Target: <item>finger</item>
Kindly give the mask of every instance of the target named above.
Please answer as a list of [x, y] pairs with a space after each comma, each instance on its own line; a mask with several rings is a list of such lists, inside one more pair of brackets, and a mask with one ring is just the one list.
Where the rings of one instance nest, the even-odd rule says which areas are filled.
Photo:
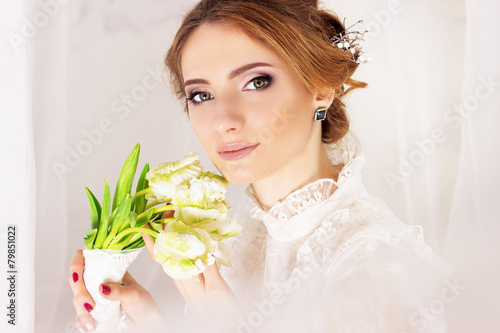
[[217, 263], [214, 263], [214, 264], [207, 266], [203, 272], [204, 282], [205, 280], [205, 286], [208, 288], [228, 288], [227, 284], [221, 275], [217, 266]]
[[73, 297], [73, 304], [75, 308], [77, 315], [85, 315], [93, 311], [94, 307], [95, 306], [87, 302], [85, 298], [82, 295], [78, 294]]
[[153, 260], [155, 260], [154, 249], [153, 250], [154, 244], [154, 242], [151, 236], [150, 235], [143, 232], [141, 234], [147, 248], [150, 256]]
[[83, 307], [81, 301], [76, 297], [74, 298], [73, 299], [73, 304], [77, 312], [77, 314], [75, 322], [75, 326], [80, 329], [81, 329], [86, 332], [91, 332], [95, 329], [96, 325], [96, 322], [94, 318], [89, 314], [88, 310]]
[[[100, 294], [105, 298], [112, 301], [120, 301], [125, 304], [133, 304], [139, 302], [140, 298], [140, 288], [137, 283], [128, 285], [123, 285], [119, 283], [105, 282], [107, 283], [102, 283], [99, 287]], [[129, 279], [128, 282], [132, 282]], [[136, 281], [132, 279], [134, 282]]]
[[95, 307], [95, 303], [93, 299], [86, 288], [85, 283], [83, 276], [84, 266], [85, 260], [82, 250], [76, 250], [73, 255], [73, 260], [70, 266], [70, 275], [68, 279], [70, 285], [75, 298], [81, 303], [79, 305], [75, 305], [75, 309], [78, 311], [84, 308], [89, 309]]
[[113, 301], [120, 301], [123, 309], [129, 316], [130, 320], [136, 323], [143, 322], [151, 325], [155, 322], [164, 324], [164, 319], [159, 308], [151, 295], [148, 291], [138, 284], [136, 280], [127, 272], [126, 272], [123, 278], [123, 284], [107, 282], [100, 285], [99, 290], [102, 296], [107, 299]]
[[218, 267], [215, 262], [213, 265], [207, 266], [203, 273], [204, 278], [205, 282], [205, 293], [209, 302], [211, 303], [211, 307], [220, 308], [232, 307], [237, 304], [237, 300], [235, 295], [220, 273]]
[[90, 316], [89, 315], [90, 319], [78, 317], [77, 315], [75, 322], [75, 326], [79, 331], [80, 332], [91, 332], [95, 331], [96, 323], [94, 319]]
[[[83, 277], [83, 271], [85, 263], [85, 259], [83, 255], [83, 251], [81, 249], [74, 252], [72, 261], [70, 265], [70, 272], [69, 283], [73, 290], [75, 283], [78, 283]], [[75, 294], [74, 290], [73, 291]]]
[[203, 274], [200, 273], [199, 275], [188, 279], [173, 279], [174, 283], [182, 296], [188, 304], [191, 309], [195, 312], [200, 312], [204, 310], [206, 306], [205, 297], [205, 291]]
[[139, 285], [138, 283], [127, 270], [123, 277], [122, 282], [123, 280], [122, 285], [127, 286], [134, 285], [138, 286]]
[[[161, 218], [163, 219], [166, 218], [170, 218], [174, 216], [175, 211], [173, 210], [168, 210], [163, 213]], [[166, 204], [169, 205], [171, 204]]]

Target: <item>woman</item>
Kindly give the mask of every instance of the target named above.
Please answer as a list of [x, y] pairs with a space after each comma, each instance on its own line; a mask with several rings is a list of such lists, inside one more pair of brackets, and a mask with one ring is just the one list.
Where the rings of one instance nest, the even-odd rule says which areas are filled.
[[[351, 78], [359, 63], [360, 52], [356, 49], [352, 52], [332, 43], [332, 39], [341, 38], [346, 29], [334, 14], [318, 9], [317, 1], [291, 0], [251, 1], [203, 0], [187, 14], [166, 57], [173, 87], [178, 97], [186, 100], [186, 110], [195, 132], [214, 164], [230, 183], [250, 184], [246, 191], [250, 199], [249, 217], [239, 219], [243, 225], [242, 235], [233, 244], [233, 265], [230, 269], [211, 266], [196, 279], [174, 281], [193, 314], [206, 320], [218, 318], [204, 327], [213, 327], [224, 318], [230, 331], [304, 331], [391, 332], [422, 331], [436, 324], [437, 320], [423, 321], [416, 309], [425, 304], [426, 275], [432, 256], [430, 248], [423, 242], [420, 227], [405, 225], [396, 218], [383, 202], [367, 194], [362, 184], [360, 171], [365, 159], [357, 154], [355, 142], [348, 136], [349, 123], [342, 100], [349, 91], [367, 85]], [[101, 286], [103, 297], [122, 301], [122, 308], [136, 325], [162, 326], [166, 332], [172, 323], [162, 324], [161, 314], [149, 293], [126, 274], [123, 285], [108, 283]], [[90, 313], [94, 302], [85, 289], [82, 279], [84, 261], [80, 251], [76, 251], [71, 268], [70, 283], [75, 294], [74, 303], [77, 313], [76, 326], [85, 332], [92, 330], [94, 323]], [[152, 239], [143, 235], [151, 253]]]

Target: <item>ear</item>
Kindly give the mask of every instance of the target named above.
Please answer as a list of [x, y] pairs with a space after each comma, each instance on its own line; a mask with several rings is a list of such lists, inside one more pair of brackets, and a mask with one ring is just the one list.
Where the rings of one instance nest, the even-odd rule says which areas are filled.
[[335, 90], [333, 89], [334, 90], [319, 92], [315, 97], [315, 109], [323, 107], [329, 108], [333, 102], [335, 94]]

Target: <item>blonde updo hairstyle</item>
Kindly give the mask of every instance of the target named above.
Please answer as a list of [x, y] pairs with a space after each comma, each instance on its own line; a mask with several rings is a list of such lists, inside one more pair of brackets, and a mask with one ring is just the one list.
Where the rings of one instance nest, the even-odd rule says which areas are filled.
[[182, 50], [191, 33], [201, 25], [214, 23], [229, 24], [236, 26], [253, 38], [263, 43], [282, 57], [299, 77], [307, 89], [313, 94], [327, 94], [335, 88], [334, 101], [328, 110], [327, 117], [322, 123], [322, 141], [326, 144], [338, 143], [349, 131], [350, 124], [343, 98], [355, 88], [364, 88], [368, 84], [351, 78], [359, 64], [352, 61], [351, 53], [333, 46], [330, 40], [333, 36], [345, 31], [345, 27], [335, 13], [318, 8], [318, 0], [202, 0], [187, 14], [179, 29], [167, 54], [165, 64], [170, 73], [171, 86], [179, 99], [186, 99], [181, 68]]

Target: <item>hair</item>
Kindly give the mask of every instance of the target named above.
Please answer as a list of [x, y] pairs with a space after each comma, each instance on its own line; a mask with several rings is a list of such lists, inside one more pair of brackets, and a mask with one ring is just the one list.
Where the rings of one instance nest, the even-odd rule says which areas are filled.
[[[313, 94], [328, 94], [335, 88], [334, 100], [327, 113], [327, 118], [322, 121], [322, 142], [326, 144], [338, 143], [349, 131], [350, 124], [343, 98], [354, 89], [367, 87], [366, 83], [351, 78], [359, 64], [352, 61], [352, 54], [333, 46], [330, 38], [345, 31], [345, 27], [335, 13], [318, 8], [318, 0], [201, 0], [185, 17], [166, 56], [165, 63], [170, 73], [171, 86], [179, 99], [186, 98], [181, 67], [181, 59], [183, 47], [191, 34], [203, 24], [230, 24], [239, 28], [251, 37], [263, 43], [282, 57], [299, 77], [307, 89]], [[345, 90], [344, 85], [350, 86]]]

